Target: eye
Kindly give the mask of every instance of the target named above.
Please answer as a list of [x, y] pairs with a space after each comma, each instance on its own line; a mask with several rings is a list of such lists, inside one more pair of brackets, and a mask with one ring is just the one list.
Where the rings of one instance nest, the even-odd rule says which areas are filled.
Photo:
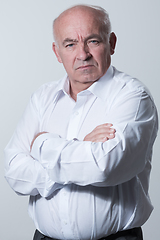
[[69, 43], [71, 44], [68, 44], [64, 47], [69, 48], [70, 48], [74, 46], [74, 43]]
[[90, 42], [97, 44], [100, 42], [97, 40], [93, 40]]
[[89, 41], [89, 44], [97, 45], [101, 42], [100, 41], [96, 39], [93, 39]]

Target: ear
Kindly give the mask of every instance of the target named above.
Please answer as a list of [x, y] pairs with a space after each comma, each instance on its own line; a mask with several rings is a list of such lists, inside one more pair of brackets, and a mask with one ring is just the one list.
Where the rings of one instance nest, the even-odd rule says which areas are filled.
[[110, 47], [110, 54], [113, 55], [114, 53], [117, 40], [117, 38], [114, 32], [113, 31], [110, 35], [110, 41], [109, 39]]
[[53, 42], [52, 47], [53, 50], [56, 56], [58, 61], [61, 63], [62, 63], [62, 60], [59, 53], [59, 48], [57, 46], [55, 42]]

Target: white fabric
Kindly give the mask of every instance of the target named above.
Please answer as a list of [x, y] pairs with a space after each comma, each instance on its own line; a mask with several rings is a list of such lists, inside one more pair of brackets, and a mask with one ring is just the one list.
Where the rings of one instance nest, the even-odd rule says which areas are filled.
[[[78, 94], [77, 103], [69, 96], [69, 83], [66, 75], [61, 81], [45, 84], [34, 94], [13, 136], [5, 150], [6, 162], [6, 178], [10, 185], [18, 194], [31, 195], [29, 206], [29, 212], [38, 230], [48, 236], [61, 239], [97, 239], [125, 229], [141, 226], [148, 218], [153, 208], [148, 195], [148, 187], [151, 164], [152, 147], [157, 133], [158, 123], [155, 105], [147, 89], [138, 81], [110, 66], [106, 74], [89, 88]], [[112, 123], [117, 132], [115, 138], [104, 143], [95, 143], [83, 141], [84, 137], [96, 127], [103, 123]], [[34, 143], [30, 154], [30, 145], [35, 135], [43, 131], [49, 132], [39, 136]]]

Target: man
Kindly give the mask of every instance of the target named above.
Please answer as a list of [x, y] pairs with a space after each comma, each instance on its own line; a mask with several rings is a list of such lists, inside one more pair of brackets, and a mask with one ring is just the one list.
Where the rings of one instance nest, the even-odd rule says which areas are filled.
[[116, 36], [111, 30], [108, 14], [102, 8], [83, 5], [78, 5], [64, 11], [54, 22], [54, 37], [53, 50], [57, 57], [58, 61], [64, 65], [67, 75], [59, 81], [45, 84], [34, 93], [26, 110], [11, 140], [5, 150], [6, 158], [6, 179], [17, 194], [30, 195], [29, 212], [37, 228], [33, 240], [46, 239], [65, 239], [69, 240], [82, 239], [101, 239], [138, 240], [143, 239], [141, 227], [148, 219], [153, 209], [148, 194], [149, 177], [151, 166], [152, 147], [157, 134], [158, 122], [156, 108], [152, 98], [146, 88], [137, 80], [116, 70], [111, 64], [111, 56], [114, 52], [116, 41]]

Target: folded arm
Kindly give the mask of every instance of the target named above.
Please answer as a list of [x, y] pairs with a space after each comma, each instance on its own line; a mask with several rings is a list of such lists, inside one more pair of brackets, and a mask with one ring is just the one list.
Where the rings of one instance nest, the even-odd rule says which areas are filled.
[[[40, 138], [43, 134], [43, 141], [46, 137], [44, 136], [52, 136], [52, 134], [48, 134], [45, 132], [39, 132], [40, 128], [40, 120], [41, 116], [39, 115], [38, 106], [38, 102], [33, 94], [33, 97], [28, 105], [24, 114], [20, 121], [12, 138], [6, 147], [4, 152], [5, 154], [5, 177], [9, 184], [17, 194], [28, 195], [35, 195], [39, 194], [44, 197], [46, 197], [53, 193], [54, 191], [63, 187], [63, 185], [56, 182], [49, 177], [48, 171], [41, 162], [34, 159], [30, 152], [35, 139]], [[100, 129], [99, 138], [103, 139], [104, 142], [115, 135], [109, 135], [115, 131], [109, 127], [112, 125], [104, 125], [104, 135], [103, 132], [103, 128], [99, 127]], [[94, 135], [94, 130], [91, 135], [86, 136], [86, 141], [92, 141], [90, 137], [95, 138], [95, 135], [98, 136], [98, 132], [96, 129]], [[62, 146], [66, 145], [67, 140], [63, 140]], [[59, 139], [58, 134], [55, 138]]]
[[97, 129], [94, 130], [94, 134], [92, 132], [83, 139], [87, 141], [80, 141], [76, 140], [68, 141], [54, 134], [45, 134], [45, 136], [41, 135], [35, 140], [31, 154], [36, 159], [44, 166], [52, 180], [60, 184], [68, 184], [73, 183], [84, 186], [90, 184], [97, 186], [113, 186], [128, 181], [143, 171], [147, 162], [150, 161], [153, 143], [156, 136], [157, 128], [157, 116], [154, 104], [148, 95], [145, 91], [140, 90], [126, 96], [115, 103], [110, 112], [107, 120], [113, 123], [113, 127], [116, 131], [115, 137], [107, 141], [92, 141], [92, 135], [95, 135]]
[[[106, 134], [102, 135], [105, 125], [100, 126], [95, 129], [84, 138], [84, 141], [74, 140], [67, 141], [56, 134], [48, 133], [41, 134], [37, 137], [40, 128], [39, 123], [39, 114], [37, 105], [33, 99], [30, 103], [22, 119], [21, 120], [13, 137], [5, 150], [6, 162], [6, 179], [14, 190], [18, 193], [28, 195], [35, 195], [39, 194], [44, 197], [48, 196], [56, 190], [63, 187], [64, 184], [74, 183], [80, 185], [112, 186], [127, 181], [135, 176], [143, 170], [150, 156], [157, 129], [157, 117], [156, 110], [152, 101], [148, 95], [141, 91], [136, 93], [132, 93], [116, 102], [106, 118], [106, 122], [111, 122], [113, 127], [106, 128], [108, 141], [105, 141]], [[30, 153], [30, 147], [33, 140], [33, 145]], [[116, 133], [110, 131], [114, 131], [115, 128]]]
[[30, 153], [30, 147], [32, 143], [33, 138], [39, 133], [40, 125], [40, 118], [38, 110], [36, 98], [33, 95], [20, 121], [19, 122], [17, 127], [10, 141], [6, 147], [4, 151], [5, 157], [5, 177], [7, 181], [11, 187], [17, 194], [26, 195], [35, 195], [39, 194], [44, 197], [48, 196], [56, 190], [62, 187], [61, 185], [51, 180], [46, 169], [38, 161], [34, 160]]

